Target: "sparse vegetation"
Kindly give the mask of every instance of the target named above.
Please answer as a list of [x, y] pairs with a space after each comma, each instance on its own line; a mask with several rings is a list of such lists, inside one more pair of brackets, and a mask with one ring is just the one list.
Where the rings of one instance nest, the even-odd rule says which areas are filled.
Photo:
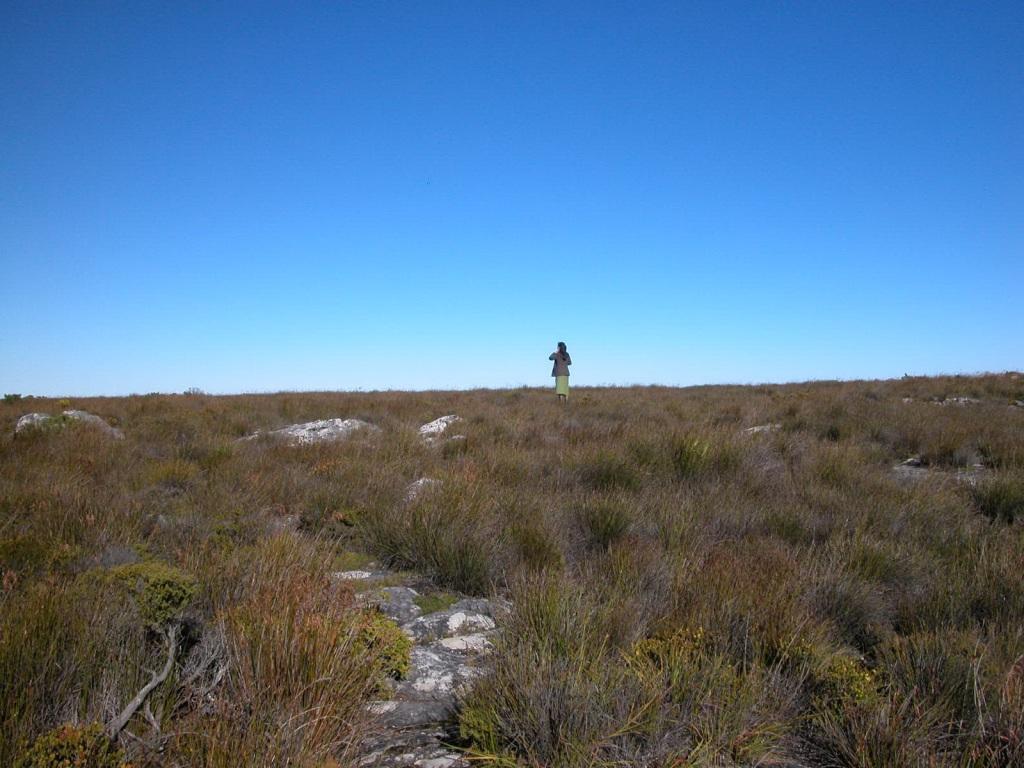
[[[1024, 463], [1024, 414], [1019, 377], [991, 376], [751, 387], [579, 389], [565, 409], [545, 390], [212, 397], [200, 393], [75, 401], [126, 432], [122, 441], [90, 429], [38, 430], [14, 440], [13, 426], [27, 404], [5, 398], [0, 413], [0, 765], [51, 766], [96, 748], [108, 765], [233, 767], [242, 753], [254, 766], [354, 764], [369, 716], [363, 706], [408, 669], [409, 641], [396, 625], [364, 607], [329, 574], [377, 563], [434, 581], [417, 601], [424, 612], [445, 608], [461, 595], [499, 594], [511, 601], [486, 674], [468, 691], [458, 720], [464, 746], [481, 764], [567, 767], [604, 765], [751, 766], [789, 761], [810, 766], [1011, 766], [1024, 764]], [[373, 438], [294, 447], [269, 439], [235, 442], [254, 431], [333, 416], [361, 418], [382, 427]], [[178, 632], [171, 668], [113, 743], [104, 734], [124, 707], [168, 661], [169, 626]], [[425, 445], [415, 427], [447, 412], [460, 414], [462, 441]], [[427, 492], [407, 500], [408, 485], [423, 476], [437, 480]], [[55, 414], [68, 404], [36, 397], [30, 410]], [[921, 461], [912, 474], [892, 470], [911, 455]]]

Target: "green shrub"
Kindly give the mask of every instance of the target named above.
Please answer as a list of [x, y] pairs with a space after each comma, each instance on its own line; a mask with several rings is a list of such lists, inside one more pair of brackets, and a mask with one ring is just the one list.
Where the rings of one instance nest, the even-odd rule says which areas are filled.
[[634, 466], [626, 459], [616, 453], [608, 451], [603, 451], [595, 454], [581, 463], [578, 470], [582, 481], [587, 485], [598, 490], [630, 490], [639, 487], [639, 478]]
[[670, 444], [669, 449], [670, 461], [676, 476], [683, 480], [695, 477], [703, 473], [709, 466], [711, 447], [707, 442], [701, 439], [690, 437], [675, 438]]
[[1012, 524], [1018, 516], [1024, 517], [1024, 478], [1016, 475], [1000, 475], [988, 480], [981, 481], [972, 490], [972, 496], [975, 505], [980, 512], [994, 522], [999, 521]]
[[629, 514], [621, 503], [609, 500], [604, 500], [585, 503], [577, 509], [577, 516], [592, 545], [601, 548], [607, 548], [629, 530], [631, 519]]
[[867, 668], [861, 660], [847, 655], [833, 655], [815, 673], [816, 692], [822, 701], [835, 706], [842, 706], [848, 704], [864, 704], [870, 701], [877, 695], [878, 685], [875, 673]]
[[412, 642], [395, 622], [386, 617], [379, 610], [371, 609], [363, 612], [359, 622], [356, 647], [369, 653], [374, 660], [376, 667], [383, 676], [400, 680], [409, 670], [411, 659]]
[[81, 726], [67, 724], [40, 736], [34, 743], [15, 763], [15, 768], [125, 768], [123, 752], [115, 747], [99, 723]]
[[560, 570], [564, 565], [564, 557], [562, 552], [551, 532], [537, 522], [530, 520], [517, 520], [510, 528], [511, 539], [519, 559], [528, 569], [535, 571], [549, 569]]
[[22, 399], [22, 394], [17, 394], [12, 393], [8, 394], [3, 394], [3, 402], [6, 404], [11, 404], [17, 402]]
[[142, 618], [148, 626], [158, 629], [179, 618], [192, 601], [197, 591], [197, 584], [194, 578], [175, 567], [159, 562], [145, 562], [115, 567], [112, 571], [113, 576], [127, 586], [134, 596]]
[[169, 460], [157, 462], [150, 466], [145, 478], [149, 484], [158, 485], [179, 489], [184, 489], [202, 472], [196, 463], [185, 459], [176, 458]]
[[888, 680], [907, 696], [911, 696], [926, 705], [941, 711], [942, 719], [950, 723], [972, 723], [976, 720], [975, 681], [975, 664], [979, 650], [978, 638], [971, 633], [953, 630], [946, 630], [938, 632], [922, 632], [892, 639], [880, 647], [878, 654], [880, 669], [884, 669]]

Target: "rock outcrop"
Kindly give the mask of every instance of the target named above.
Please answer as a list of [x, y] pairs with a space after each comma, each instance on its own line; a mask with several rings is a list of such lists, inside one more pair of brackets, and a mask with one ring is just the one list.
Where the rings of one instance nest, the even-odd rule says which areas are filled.
[[401, 680], [392, 681], [392, 697], [372, 702], [368, 707], [378, 726], [363, 745], [366, 755], [359, 764], [367, 767], [394, 768], [413, 766], [417, 768], [467, 768], [471, 765], [461, 754], [448, 746], [457, 736], [457, 716], [460, 695], [471, 682], [486, 672], [493, 639], [498, 630], [496, 616], [502, 607], [484, 598], [465, 598], [444, 609], [425, 614], [417, 602], [420, 592], [409, 586], [377, 586], [388, 576], [387, 572], [368, 570], [337, 573], [335, 578], [359, 582], [362, 602], [375, 607], [398, 624], [414, 644], [411, 654], [409, 671]]
[[80, 410], [69, 409], [56, 416], [42, 413], [32, 413], [26, 414], [19, 418], [15, 427], [16, 434], [35, 429], [42, 429], [61, 428], [71, 421], [75, 421], [87, 424], [98, 429], [116, 439], [122, 439], [124, 435], [123, 431], [109, 424], [99, 416]]
[[251, 440], [265, 435], [270, 437], [282, 439], [293, 445], [301, 445], [336, 441], [346, 439], [361, 431], [372, 433], [380, 432], [380, 427], [358, 419], [333, 418], [286, 426], [282, 428], [266, 432], [258, 432], [242, 440]]
[[422, 425], [418, 430], [419, 434], [426, 442], [430, 443], [436, 440], [454, 423], [461, 421], [461, 417], [453, 414], [444, 416]]
[[968, 466], [959, 468], [954, 471], [948, 471], [931, 467], [918, 456], [913, 456], [893, 467], [893, 472], [898, 481], [913, 483], [925, 481], [940, 482], [951, 480], [973, 486], [987, 471], [982, 463], [973, 463]]

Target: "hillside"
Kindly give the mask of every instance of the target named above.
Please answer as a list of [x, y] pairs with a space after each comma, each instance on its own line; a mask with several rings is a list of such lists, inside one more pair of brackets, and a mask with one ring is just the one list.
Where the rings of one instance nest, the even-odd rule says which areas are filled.
[[[88, 752], [96, 766], [339, 766], [380, 764], [540, 766], [1021, 766], [1024, 758], [1024, 376], [1012, 374], [762, 386], [575, 388], [566, 408], [548, 390], [144, 396], [59, 400], [11, 398], [0, 406], [0, 765], [51, 766], [60, 750]], [[415, 692], [444, 706], [404, 726], [386, 716]], [[399, 742], [428, 732], [436, 752], [402, 752]], [[424, 678], [424, 663], [447, 652], [458, 666]], [[439, 629], [438, 619], [476, 624], [472, 632]], [[458, 418], [421, 433], [422, 426], [448, 414]]]

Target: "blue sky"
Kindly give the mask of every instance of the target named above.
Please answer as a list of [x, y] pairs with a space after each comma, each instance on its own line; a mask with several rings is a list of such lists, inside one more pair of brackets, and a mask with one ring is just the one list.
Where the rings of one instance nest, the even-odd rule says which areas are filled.
[[0, 19], [0, 390], [39, 394], [111, 394], [200, 388], [211, 391], [550, 385], [548, 355], [559, 338], [569, 342], [575, 384], [755, 382], [1024, 368], [1024, 3], [815, 2], [518, 3], [494, 2], [212, 3], [2, 3]]

